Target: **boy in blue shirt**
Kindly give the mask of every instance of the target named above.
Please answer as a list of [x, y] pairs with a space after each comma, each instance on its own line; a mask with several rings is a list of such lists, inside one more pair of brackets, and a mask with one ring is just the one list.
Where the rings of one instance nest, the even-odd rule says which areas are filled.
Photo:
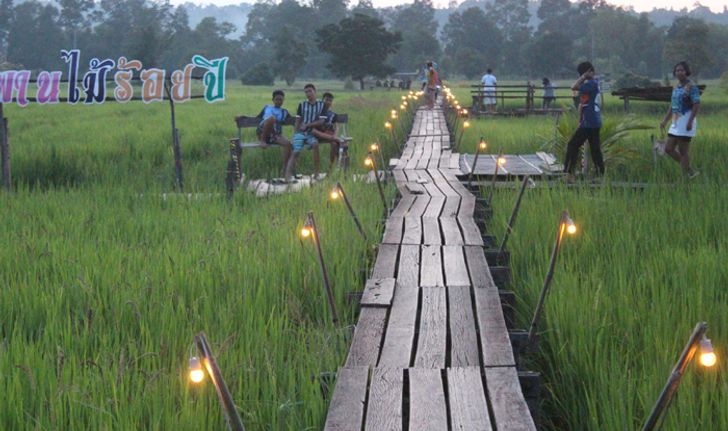
[[604, 165], [600, 140], [600, 129], [602, 125], [600, 106], [596, 103], [600, 91], [598, 83], [595, 78], [595, 70], [591, 62], [584, 62], [578, 65], [577, 70], [580, 76], [572, 87], [572, 91], [578, 91], [578, 102], [579, 126], [567, 146], [564, 169], [567, 174], [567, 181], [571, 182], [575, 181], [574, 171], [577, 161], [579, 150], [585, 141], [589, 141], [591, 156], [596, 168], [598, 177], [604, 174]]
[[330, 142], [331, 146], [329, 171], [332, 168], [340, 151], [345, 154], [349, 148], [346, 140], [337, 136], [337, 114], [331, 110], [334, 98], [333, 94], [327, 92], [322, 95], [322, 100], [324, 104], [324, 111], [319, 118], [324, 121], [321, 126], [313, 129], [312, 133], [318, 140]]
[[282, 107], [284, 102], [285, 94], [282, 90], [275, 90], [272, 94], [273, 105], [265, 105], [258, 117], [262, 119], [256, 129], [256, 131], [261, 148], [267, 148], [271, 145], [280, 145], [283, 149], [283, 169], [285, 169], [292, 152], [292, 145], [282, 134], [282, 127], [284, 123], [290, 115], [288, 111]]

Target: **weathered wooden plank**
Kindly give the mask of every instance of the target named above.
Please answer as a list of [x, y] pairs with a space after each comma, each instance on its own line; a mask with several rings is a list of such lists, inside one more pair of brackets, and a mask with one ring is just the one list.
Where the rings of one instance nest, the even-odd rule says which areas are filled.
[[535, 431], [536, 428], [525, 400], [523, 396], [515, 367], [498, 367], [496, 368], [486, 368], [485, 372], [488, 397], [491, 402], [496, 429], [500, 430], [519, 431]]
[[418, 217], [405, 217], [405, 224], [404, 233], [402, 239], [402, 244], [422, 244], [422, 220]]
[[461, 203], [458, 212], [458, 217], [463, 217], [463, 218], [467, 217], [472, 219], [475, 212], [476, 200], [475, 196], [462, 196]]
[[324, 431], [360, 431], [363, 422], [369, 371], [369, 367], [357, 367], [353, 368], [342, 368], [337, 372], [336, 385], [328, 411]]
[[442, 250], [443, 252], [443, 264], [445, 275], [445, 281], [448, 286], [470, 286], [470, 280], [465, 260], [463, 247], [457, 246], [444, 246]]
[[395, 288], [395, 278], [386, 278], [384, 279], [371, 279], [367, 280], [360, 303], [361, 306], [382, 306], [386, 307], [391, 304]]
[[432, 217], [422, 218], [423, 228], [423, 243], [430, 245], [439, 245], [443, 243], [441, 236], [439, 220]]
[[482, 236], [480, 231], [472, 216], [465, 217], [458, 217], [458, 221], [463, 233], [463, 240], [464, 244], [469, 245], [483, 246], [484, 244]]
[[429, 246], [425, 245], [421, 249], [420, 285], [428, 287], [439, 286], [445, 286], [444, 281], [440, 246]]
[[443, 196], [431, 196], [428, 206], [426, 210], [423, 215], [423, 217], [439, 217], [442, 211], [443, 205], [444, 207], [445, 197]]
[[421, 264], [420, 259], [420, 247], [416, 245], [403, 245], [401, 248], [398, 270], [397, 285], [399, 286], [415, 288], [419, 286], [420, 268]]
[[409, 209], [414, 201], [416, 197], [415, 195], [403, 195], [399, 202], [390, 215], [390, 217], [404, 217], [406, 213]]
[[359, 366], [372, 367], [376, 366], [382, 342], [385, 323], [386, 319], [387, 309], [375, 307], [362, 307], [360, 313], [359, 319], [356, 325], [350, 348], [348, 357], [345, 366], [350, 368]]
[[447, 415], [444, 388], [440, 369], [426, 369], [410, 368], [408, 370], [410, 394], [409, 425], [409, 429], [413, 431], [425, 431], [427, 430], [438, 431], [448, 430]]
[[385, 229], [382, 241], [383, 244], [400, 244], [402, 239], [403, 232], [404, 226], [404, 219], [401, 217], [389, 217], [385, 224]]
[[400, 431], [403, 427], [403, 420], [402, 403], [404, 388], [404, 369], [400, 368], [375, 368], [372, 377], [365, 424], [366, 431]]
[[482, 349], [482, 362], [485, 367], [496, 366], [515, 366], [515, 361], [508, 331], [506, 326], [499, 294], [496, 289], [484, 288], [479, 288], [475, 287], [474, 292], [476, 315]]
[[384, 340], [378, 365], [380, 367], [394, 367], [405, 368], [411, 365], [412, 350], [414, 341], [419, 295], [420, 288], [414, 287], [405, 287], [398, 285], [391, 307]]
[[399, 247], [399, 245], [393, 244], [381, 244], [379, 247], [378, 253], [372, 273], [372, 278], [393, 278], [395, 275], [395, 269]]
[[464, 242], [457, 219], [453, 217], [442, 217], [439, 219], [444, 240], [444, 244], [449, 245], [463, 245]]
[[424, 368], [444, 368], [446, 357], [447, 318], [446, 299], [446, 289], [435, 287], [422, 287], [422, 293], [420, 321], [418, 340], [414, 363], [415, 367]]
[[479, 367], [468, 367], [466, 368], [448, 368], [447, 374], [449, 405], [451, 422], [453, 431], [492, 431], [485, 393]]
[[494, 282], [482, 247], [470, 246], [464, 246], [467, 264], [469, 271], [472, 285], [477, 288], [487, 288], [497, 290], [497, 288]]
[[406, 215], [406, 217], [421, 217], [426, 210], [429, 204], [431, 197], [428, 195], [418, 195]]
[[456, 217], [459, 209], [461, 198], [458, 196], [454, 197], [446, 197], [440, 217]]
[[448, 309], [450, 333], [450, 367], [456, 367], [477, 366], [481, 363], [477, 340], [476, 325], [470, 294], [471, 290], [470, 286], [458, 286], [448, 285]]

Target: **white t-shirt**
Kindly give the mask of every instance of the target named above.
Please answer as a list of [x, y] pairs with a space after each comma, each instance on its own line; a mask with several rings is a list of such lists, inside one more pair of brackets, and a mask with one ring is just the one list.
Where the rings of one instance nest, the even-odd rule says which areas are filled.
[[495, 76], [491, 74], [486, 74], [482, 77], [481, 81], [483, 85], [485, 88], [486, 92], [490, 93], [494, 92], [496, 83], [497, 83], [497, 80]]

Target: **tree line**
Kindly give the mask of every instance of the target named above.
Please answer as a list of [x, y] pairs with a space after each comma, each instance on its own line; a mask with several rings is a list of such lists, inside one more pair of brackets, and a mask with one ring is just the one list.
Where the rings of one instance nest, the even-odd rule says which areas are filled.
[[[228, 76], [253, 83], [268, 83], [277, 77], [292, 84], [297, 77], [318, 78], [340, 77], [362, 82], [367, 77], [384, 77], [395, 71], [415, 71], [431, 58], [440, 63], [443, 73], [474, 79], [489, 67], [502, 76], [536, 79], [545, 76], [556, 78], [572, 76], [574, 64], [589, 58], [599, 70], [617, 75], [628, 73], [661, 79], [678, 60], [688, 60], [702, 78], [719, 77], [728, 66], [728, 27], [688, 17], [679, 17], [669, 26], [658, 27], [644, 14], [636, 14], [609, 5], [602, 0], [585, 0], [575, 4], [565, 0], [542, 0], [537, 12], [538, 25], [534, 26], [527, 0], [468, 1], [451, 13], [443, 27], [438, 26], [432, 0], [416, 0], [412, 3], [391, 8], [375, 9], [369, 0], [360, 0], [354, 6], [346, 0], [315, 0], [305, 3], [292, 0], [256, 2], [244, 23], [222, 22], [208, 16], [191, 28], [185, 7], [147, 0], [59, 0], [55, 2], [0, 0], [0, 68], [58, 69], [60, 49], [80, 48], [85, 58], [123, 56], [140, 60], [146, 65], [172, 70], [186, 64], [194, 53], [211, 58], [229, 56]], [[233, 38], [237, 25], [245, 29], [241, 37]]]

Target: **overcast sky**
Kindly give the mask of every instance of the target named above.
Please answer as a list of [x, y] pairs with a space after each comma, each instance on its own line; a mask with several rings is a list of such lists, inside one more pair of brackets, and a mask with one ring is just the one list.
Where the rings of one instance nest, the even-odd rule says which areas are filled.
[[[622, 6], [630, 6], [639, 11], [648, 11], [656, 7], [680, 9], [685, 8], [692, 9], [696, 1], [694, 0], [608, 0], [608, 2], [614, 4]], [[238, 4], [244, 2], [253, 4], [256, 0], [170, 0], [174, 4], [181, 4], [187, 2], [202, 4], [208, 4], [223, 5]], [[721, 12], [724, 7], [728, 5], [728, 0], [701, 0], [700, 3], [711, 8], [715, 12]], [[382, 7], [408, 3], [412, 1], [402, 0], [373, 0], [374, 7]], [[436, 7], [446, 7], [448, 0], [432, 0]], [[358, 0], [350, 0], [350, 4], [356, 4]]]

